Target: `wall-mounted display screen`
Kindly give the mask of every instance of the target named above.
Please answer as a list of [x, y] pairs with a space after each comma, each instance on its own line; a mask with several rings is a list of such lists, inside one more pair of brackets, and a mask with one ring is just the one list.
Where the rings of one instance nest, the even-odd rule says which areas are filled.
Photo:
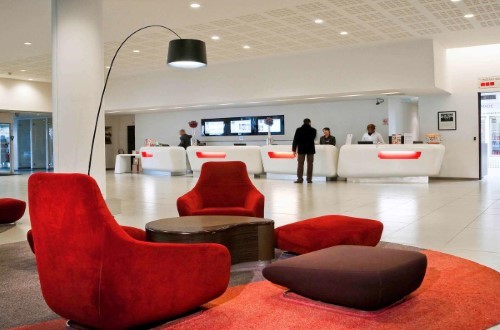
[[265, 119], [269, 117], [273, 118], [273, 123], [270, 127], [271, 134], [276, 135], [284, 135], [284, 115], [274, 115], [272, 116], [263, 116], [241, 117], [218, 118], [208, 119], [201, 119], [201, 132], [202, 136], [222, 136], [245, 135], [265, 135], [268, 131], [268, 127], [265, 123]]

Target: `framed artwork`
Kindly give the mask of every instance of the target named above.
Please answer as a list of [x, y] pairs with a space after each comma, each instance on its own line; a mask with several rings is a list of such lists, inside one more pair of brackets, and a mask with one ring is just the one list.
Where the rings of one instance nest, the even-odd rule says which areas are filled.
[[457, 118], [456, 117], [456, 111], [447, 111], [445, 112], [438, 112], [438, 130], [455, 130], [457, 129], [456, 122]]
[[112, 144], [112, 127], [110, 126], [106, 126], [105, 129], [105, 144]]

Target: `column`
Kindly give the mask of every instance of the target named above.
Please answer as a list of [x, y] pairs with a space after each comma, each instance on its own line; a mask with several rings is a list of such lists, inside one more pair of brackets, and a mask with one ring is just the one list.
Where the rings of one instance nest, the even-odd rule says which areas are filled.
[[[55, 172], [77, 173], [87, 173], [92, 138], [104, 77], [102, 26], [102, 0], [52, 0], [52, 88], [53, 110], [54, 144], [54, 158]], [[99, 124], [95, 142], [91, 174], [97, 181], [104, 196], [106, 195], [105, 166], [104, 119], [103, 112], [99, 119]]]

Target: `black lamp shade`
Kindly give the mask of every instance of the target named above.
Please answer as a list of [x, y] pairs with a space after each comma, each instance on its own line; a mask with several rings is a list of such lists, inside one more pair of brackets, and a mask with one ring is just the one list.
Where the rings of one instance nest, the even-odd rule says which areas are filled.
[[169, 47], [168, 51], [167, 64], [170, 66], [178, 68], [186, 68], [191, 69], [203, 67], [207, 65], [206, 47], [204, 42], [200, 40], [192, 39], [174, 39], [169, 42]]

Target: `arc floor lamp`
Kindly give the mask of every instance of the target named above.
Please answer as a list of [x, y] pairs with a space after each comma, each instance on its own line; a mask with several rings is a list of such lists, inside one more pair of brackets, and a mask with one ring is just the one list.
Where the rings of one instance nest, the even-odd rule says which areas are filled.
[[203, 67], [207, 65], [206, 47], [203, 41], [195, 39], [182, 39], [174, 30], [162, 25], [149, 25], [136, 30], [126, 37], [117, 49], [112, 59], [105, 81], [101, 96], [95, 124], [91, 146], [88, 169], [88, 175], [90, 175], [94, 144], [101, 110], [104, 96], [106, 91], [107, 85], [113, 66], [115, 60], [122, 46], [135, 34], [145, 29], [156, 27], [165, 29], [173, 33], [178, 39], [171, 40], [169, 43], [167, 59], [167, 65], [177, 68], [188, 69], [194, 69]]

